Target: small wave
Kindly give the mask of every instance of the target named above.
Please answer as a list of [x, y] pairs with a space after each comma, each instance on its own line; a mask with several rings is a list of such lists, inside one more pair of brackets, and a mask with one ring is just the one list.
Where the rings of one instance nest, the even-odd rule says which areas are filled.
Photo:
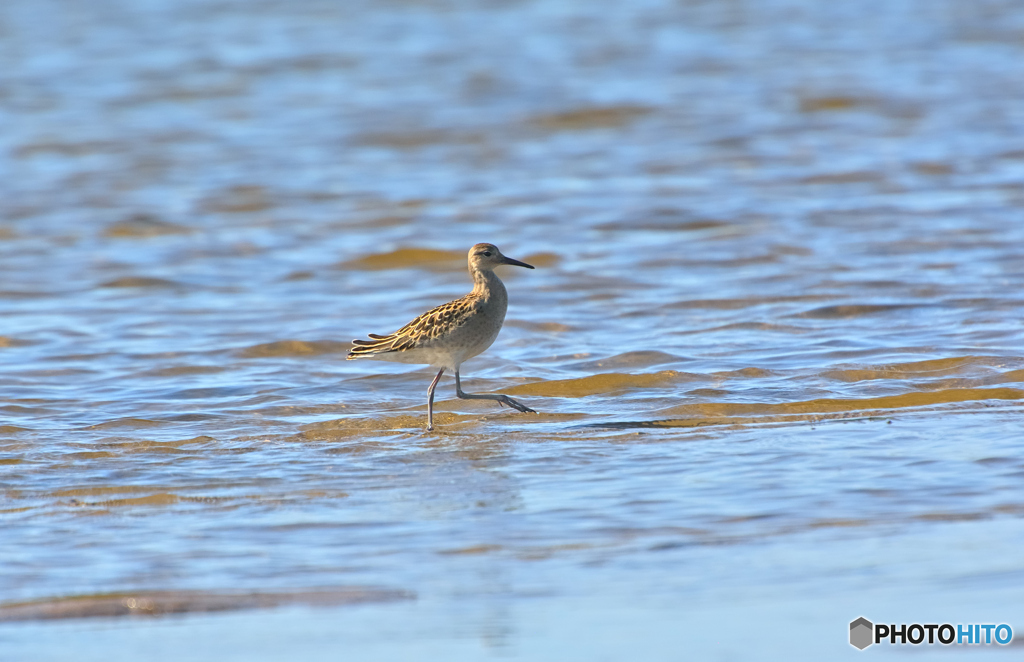
[[641, 350], [628, 352], [601, 359], [572, 364], [570, 368], [586, 371], [604, 368], [642, 367], [684, 361], [683, 357], [656, 350]]
[[271, 608], [292, 604], [327, 606], [412, 599], [416, 596], [408, 591], [367, 587], [336, 587], [323, 589], [265, 592], [201, 591], [177, 590], [104, 593], [51, 598], [27, 602], [0, 604], [0, 621], [46, 620], [103, 617], [145, 616], [150, 617], [171, 614], [213, 612]]
[[827, 173], [803, 177], [797, 181], [802, 184], [832, 184], [836, 185], [845, 184], [880, 183], [886, 180], [881, 173], [869, 171], [850, 171], [848, 172]]
[[25, 346], [33, 344], [32, 341], [24, 340], [7, 336], [0, 336], [0, 348]]
[[245, 386], [226, 386], [224, 387], [212, 387], [180, 389], [162, 393], [162, 397], [173, 400], [208, 400], [221, 399], [245, 395], [249, 395], [252, 391], [251, 387]]
[[920, 307], [919, 305], [899, 304], [871, 305], [837, 305], [820, 307], [794, 315], [797, 317], [823, 319], [841, 319], [888, 313], [901, 310]]
[[455, 556], [472, 555], [478, 555], [501, 551], [505, 548], [501, 545], [491, 544], [481, 544], [467, 547], [456, 548], [440, 550], [438, 553], [442, 555], [451, 555]]
[[521, 320], [507, 320], [504, 325], [507, 327], [522, 328], [531, 331], [547, 333], [563, 333], [573, 331], [574, 327], [565, 324], [554, 322], [533, 322]]
[[[665, 232], [669, 231], [686, 232], [697, 232], [711, 230], [719, 230], [731, 227], [731, 222], [709, 219], [689, 219], [685, 213], [677, 210], [657, 210], [641, 219], [632, 218], [625, 220], [610, 222], [595, 226], [595, 230], [610, 231], [626, 231], [630, 232], [643, 231], [654, 231]], [[653, 221], [649, 216], [654, 216]]]
[[707, 379], [703, 376], [677, 371], [662, 371], [657, 373], [636, 375], [617, 373], [608, 373], [573, 379], [544, 381], [525, 384], [503, 389], [503, 392], [513, 395], [530, 395], [552, 397], [582, 397], [637, 388], [664, 388], [679, 383], [697, 381]]
[[614, 105], [578, 109], [555, 113], [536, 115], [527, 122], [530, 126], [549, 131], [573, 131], [622, 127], [654, 112], [654, 107], [635, 105]]
[[155, 427], [167, 424], [162, 421], [138, 418], [128, 417], [126, 418], [121, 418], [89, 426], [85, 429], [134, 428], [138, 428]]
[[994, 399], [1007, 400], [1024, 400], [1024, 390], [1008, 388], [990, 389], [953, 389], [931, 392], [913, 392], [904, 394], [861, 399], [835, 399], [827, 398], [789, 403], [712, 403], [688, 405], [672, 408], [673, 413], [697, 413], [703, 415], [714, 413], [723, 416], [761, 414], [797, 414], [847, 412], [871, 410], [885, 410]]
[[194, 230], [186, 226], [162, 220], [149, 214], [137, 214], [111, 224], [103, 231], [103, 236], [110, 238], [149, 238], [159, 236], [188, 234]]
[[47, 156], [54, 155], [68, 157], [75, 157], [88, 156], [96, 154], [111, 154], [123, 151], [126, 145], [113, 141], [94, 140], [90, 141], [69, 142], [49, 141], [38, 142], [22, 145], [13, 150], [15, 158], [30, 158], [40, 155]]
[[823, 96], [819, 97], [807, 97], [800, 99], [799, 106], [800, 112], [809, 113], [833, 111], [844, 111], [859, 107], [862, 107], [871, 103], [871, 100], [846, 96]]
[[737, 378], [748, 379], [755, 379], [773, 377], [779, 373], [759, 368], [753, 367], [748, 367], [740, 369], [713, 373], [714, 377], [720, 379], [733, 379]]
[[439, 145], [463, 145], [480, 144], [486, 142], [486, 135], [474, 132], [460, 132], [441, 129], [422, 129], [418, 130], [373, 132], [367, 132], [356, 136], [353, 141], [355, 145], [403, 150], [410, 150]]
[[214, 374], [228, 370], [223, 366], [209, 366], [185, 365], [149, 370], [142, 374], [155, 377], [175, 377], [189, 375]]
[[243, 349], [238, 352], [241, 357], [248, 358], [311, 356], [342, 353], [348, 352], [351, 347], [351, 343], [327, 340], [311, 341], [306, 341], [290, 339], [254, 345]]
[[171, 280], [159, 278], [134, 276], [128, 276], [110, 280], [99, 285], [103, 288], [168, 288], [179, 289], [187, 287], [184, 284]]
[[86, 506], [103, 508], [120, 507], [155, 506], [161, 506], [177, 504], [183, 499], [177, 495], [172, 493], [158, 493], [140, 497], [134, 497], [95, 502], [75, 504]]
[[1024, 400], [1024, 390], [1009, 388], [979, 389], [968, 388], [925, 392], [915, 392], [898, 395], [859, 399], [820, 399], [788, 403], [696, 403], [673, 407], [659, 412], [671, 417], [654, 420], [598, 423], [582, 427], [616, 429], [641, 428], [685, 428], [711, 426], [811, 422], [849, 418], [882, 417], [893, 415], [901, 410], [959, 403], [992, 400]]
[[248, 214], [269, 210], [275, 206], [274, 197], [266, 187], [259, 185], [237, 185], [222, 190], [201, 202], [200, 206], [206, 211], [217, 213]]
[[[820, 376], [834, 380], [848, 382], [866, 381], [884, 379], [904, 379], [926, 377], [936, 377], [961, 374], [973, 368], [987, 368], [1006, 364], [1012, 360], [1000, 357], [983, 356], [965, 356], [877, 366], [867, 366], [860, 368], [836, 369], [823, 372]], [[1005, 381], [1015, 381], [1014, 372], [1004, 374]]]
[[[369, 432], [400, 431], [404, 432], [426, 430], [426, 415], [398, 414], [369, 417], [349, 417], [304, 425], [298, 437], [306, 441], [333, 441], [355, 437], [363, 437]], [[441, 403], [435, 403], [434, 421], [436, 426], [444, 426], [467, 421], [478, 421], [480, 417], [456, 414], [451, 412], [439, 412], [436, 408]]]
[[726, 331], [761, 331], [781, 333], [800, 334], [808, 333], [809, 329], [797, 326], [776, 324], [760, 322], [739, 322], [706, 328], [675, 332], [675, 335], [687, 335], [709, 333], [716, 333]]
[[96, 496], [131, 493], [132, 494], [153, 489], [153, 487], [143, 487], [131, 485], [111, 485], [107, 486], [85, 487], [78, 487], [54, 491], [51, 495], [58, 498], [65, 497]]
[[521, 257], [521, 260], [537, 268], [548, 268], [556, 266], [562, 261], [562, 257], [555, 253], [549, 252], [539, 252], [537, 253], [531, 253]]
[[56, 296], [60, 293], [55, 291], [29, 290], [0, 290], [0, 298], [5, 299], [38, 299]]
[[344, 269], [375, 270], [421, 268], [431, 270], [456, 268], [466, 264], [466, 254], [461, 252], [422, 248], [401, 248], [387, 253], [372, 254], [341, 263], [337, 267]]
[[729, 299], [706, 299], [684, 300], [663, 306], [668, 309], [693, 309], [726, 310], [743, 309], [768, 304], [787, 303], [809, 301], [821, 301], [828, 297], [813, 295], [798, 295], [796, 296], [785, 296], [753, 297]]

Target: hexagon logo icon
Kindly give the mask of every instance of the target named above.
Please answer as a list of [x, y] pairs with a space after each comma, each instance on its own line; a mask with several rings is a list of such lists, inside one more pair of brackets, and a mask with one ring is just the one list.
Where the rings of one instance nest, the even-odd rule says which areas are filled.
[[860, 617], [850, 623], [849, 644], [862, 651], [873, 643], [873, 624], [864, 617]]

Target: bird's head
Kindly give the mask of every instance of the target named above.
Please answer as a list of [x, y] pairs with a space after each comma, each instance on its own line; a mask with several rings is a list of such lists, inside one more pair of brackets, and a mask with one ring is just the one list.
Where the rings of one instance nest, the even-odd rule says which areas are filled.
[[492, 244], [486, 243], [479, 243], [472, 247], [469, 252], [469, 265], [471, 271], [489, 271], [500, 265], [510, 265], [524, 267], [530, 269], [534, 269], [534, 267], [523, 262], [504, 256], [498, 248]]

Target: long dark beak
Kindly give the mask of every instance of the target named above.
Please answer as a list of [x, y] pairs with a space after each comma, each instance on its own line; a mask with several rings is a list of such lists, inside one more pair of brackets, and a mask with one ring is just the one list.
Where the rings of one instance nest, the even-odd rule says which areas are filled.
[[502, 255], [503, 259], [501, 264], [513, 265], [514, 266], [524, 267], [530, 269], [536, 268], [531, 265], [525, 263]]

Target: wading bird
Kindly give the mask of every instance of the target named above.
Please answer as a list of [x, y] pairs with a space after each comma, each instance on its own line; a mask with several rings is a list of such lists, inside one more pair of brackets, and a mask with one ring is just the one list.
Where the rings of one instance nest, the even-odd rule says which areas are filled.
[[507, 292], [505, 286], [494, 272], [494, 268], [504, 264], [534, 269], [532, 265], [504, 256], [494, 244], [481, 243], [473, 246], [468, 255], [469, 270], [474, 282], [473, 290], [465, 296], [427, 311], [394, 333], [384, 336], [369, 334], [370, 340], [355, 340], [347, 359], [366, 358], [414, 364], [427, 364], [440, 369], [428, 388], [428, 431], [433, 430], [433, 404], [435, 388], [445, 370], [454, 370], [457, 396], [462, 399], [482, 399], [493, 400], [522, 412], [537, 413], [506, 395], [496, 394], [466, 394], [461, 390], [460, 367], [462, 363], [486, 350], [495, 340], [503, 324], [507, 308]]

